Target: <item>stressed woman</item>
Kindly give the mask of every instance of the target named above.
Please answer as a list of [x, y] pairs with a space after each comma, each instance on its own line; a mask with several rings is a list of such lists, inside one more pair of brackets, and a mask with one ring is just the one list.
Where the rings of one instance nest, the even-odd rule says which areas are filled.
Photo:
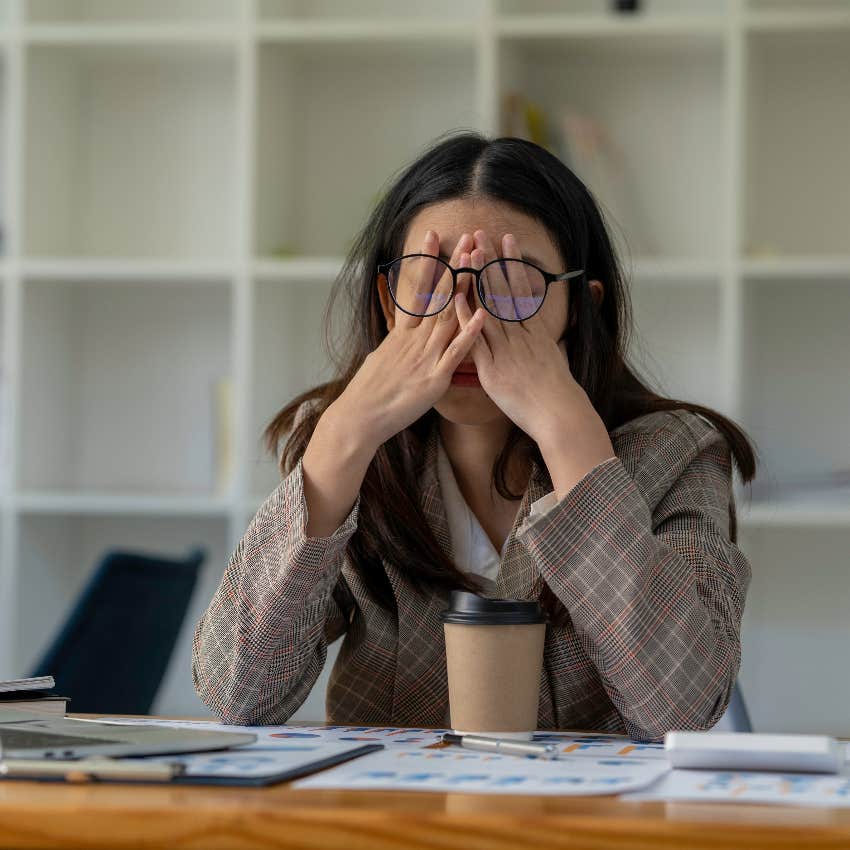
[[402, 173], [377, 206], [347, 259], [333, 293], [349, 295], [354, 310], [336, 379], [294, 398], [266, 428], [268, 446], [279, 455], [283, 480], [260, 508], [229, 562], [220, 586], [195, 631], [193, 674], [196, 690], [211, 709], [229, 723], [283, 723], [300, 707], [324, 666], [328, 642], [344, 638], [326, 693], [329, 720], [377, 725], [440, 726], [446, 722], [448, 696], [442, 615], [452, 588], [503, 598], [538, 600], [548, 615], [537, 726], [608, 730], [656, 740], [669, 729], [708, 729], [724, 714], [740, 665], [740, 624], [751, 570], [736, 540], [732, 461], [745, 482], [754, 475], [755, 459], [747, 438], [736, 425], [710, 409], [657, 395], [641, 381], [624, 356], [630, 314], [627, 289], [600, 212], [585, 186], [557, 158], [530, 142], [462, 133], [441, 140]]

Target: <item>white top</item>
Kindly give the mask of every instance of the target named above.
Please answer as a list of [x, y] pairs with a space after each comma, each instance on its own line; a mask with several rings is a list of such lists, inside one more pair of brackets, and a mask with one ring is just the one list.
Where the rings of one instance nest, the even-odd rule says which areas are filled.
[[[507, 546], [507, 537], [499, 554], [473, 512], [466, 502], [459, 488], [449, 459], [439, 438], [438, 449], [437, 471], [453, 546], [455, 563], [459, 569], [477, 574], [494, 584]], [[547, 510], [558, 502], [554, 491], [532, 503], [528, 519]]]

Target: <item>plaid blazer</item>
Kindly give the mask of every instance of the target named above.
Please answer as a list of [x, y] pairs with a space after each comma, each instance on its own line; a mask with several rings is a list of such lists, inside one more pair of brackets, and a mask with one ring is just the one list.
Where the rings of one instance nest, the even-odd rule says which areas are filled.
[[[546, 469], [534, 466], [502, 559], [495, 593], [508, 598], [537, 598], [545, 582], [570, 614], [566, 626], [547, 626], [539, 706], [538, 728], [580, 728], [624, 732], [639, 739], [657, 740], [669, 729], [707, 729], [714, 725], [726, 709], [740, 664], [740, 626], [750, 575], [749, 562], [728, 536], [732, 501], [730, 451], [722, 435], [698, 415], [680, 410], [649, 414], [630, 421], [610, 433], [617, 456], [597, 466], [554, 506], [529, 518], [530, 504], [553, 489]], [[286, 722], [306, 698], [324, 665], [328, 643], [345, 636], [327, 688], [327, 719], [336, 723], [441, 727], [449, 704], [442, 616], [447, 595], [415, 591], [398, 564], [382, 562], [396, 599], [397, 613], [382, 609], [369, 597], [346, 555], [346, 543], [357, 527], [360, 496], [342, 526], [326, 538], [305, 538], [307, 513], [300, 460], [260, 508], [234, 552], [209, 607], [196, 625], [193, 644], [193, 683], [204, 703], [227, 724], [274, 724]], [[437, 427], [427, 440], [420, 500], [426, 519], [450, 558], [452, 546], [437, 475]]]

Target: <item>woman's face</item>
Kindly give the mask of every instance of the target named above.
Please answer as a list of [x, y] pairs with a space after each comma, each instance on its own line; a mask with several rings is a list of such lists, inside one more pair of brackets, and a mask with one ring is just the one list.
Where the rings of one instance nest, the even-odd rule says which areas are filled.
[[[402, 254], [424, 253], [423, 244], [428, 229], [434, 231], [439, 239], [439, 255], [449, 263], [462, 234], [469, 234], [473, 249], [483, 249], [483, 258], [475, 252], [469, 265], [478, 268], [499, 256], [504, 256], [501, 237], [511, 233], [517, 241], [522, 257], [548, 272], [559, 274], [567, 270], [558, 250], [543, 226], [535, 220], [503, 203], [489, 200], [471, 200], [463, 199], [437, 203], [423, 209], [412, 220], [407, 233]], [[434, 406], [442, 417], [458, 424], [482, 424], [507, 418], [486, 394], [479, 384], [471, 386], [452, 383], [446, 393]], [[564, 335], [568, 319], [568, 285], [559, 283], [550, 286], [538, 315], [542, 320], [542, 331], [557, 341]], [[394, 326], [394, 305], [381, 297], [388, 329]], [[467, 292], [471, 312], [481, 305], [475, 287], [469, 286]], [[494, 323], [500, 321], [488, 314], [487, 321]], [[469, 354], [463, 364], [471, 364], [473, 358]], [[445, 308], [454, 310], [454, 305]]]

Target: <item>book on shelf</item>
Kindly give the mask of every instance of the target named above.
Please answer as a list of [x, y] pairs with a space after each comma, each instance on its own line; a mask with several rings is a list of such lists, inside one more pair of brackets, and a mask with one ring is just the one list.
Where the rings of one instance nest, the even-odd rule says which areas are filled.
[[529, 99], [519, 91], [511, 90], [504, 95], [502, 134], [534, 142], [559, 158], [582, 180], [608, 213], [629, 229], [629, 240], [641, 254], [658, 254], [658, 244], [651, 231], [651, 217], [647, 214], [623, 149], [617, 142], [611, 129], [602, 121], [591, 114], [568, 103], [558, 104], [551, 108]]
[[37, 712], [64, 717], [67, 711], [68, 698], [49, 692], [56, 686], [52, 676], [38, 677], [4, 681], [0, 681], [0, 708], [9, 708], [13, 707], [20, 710]]

